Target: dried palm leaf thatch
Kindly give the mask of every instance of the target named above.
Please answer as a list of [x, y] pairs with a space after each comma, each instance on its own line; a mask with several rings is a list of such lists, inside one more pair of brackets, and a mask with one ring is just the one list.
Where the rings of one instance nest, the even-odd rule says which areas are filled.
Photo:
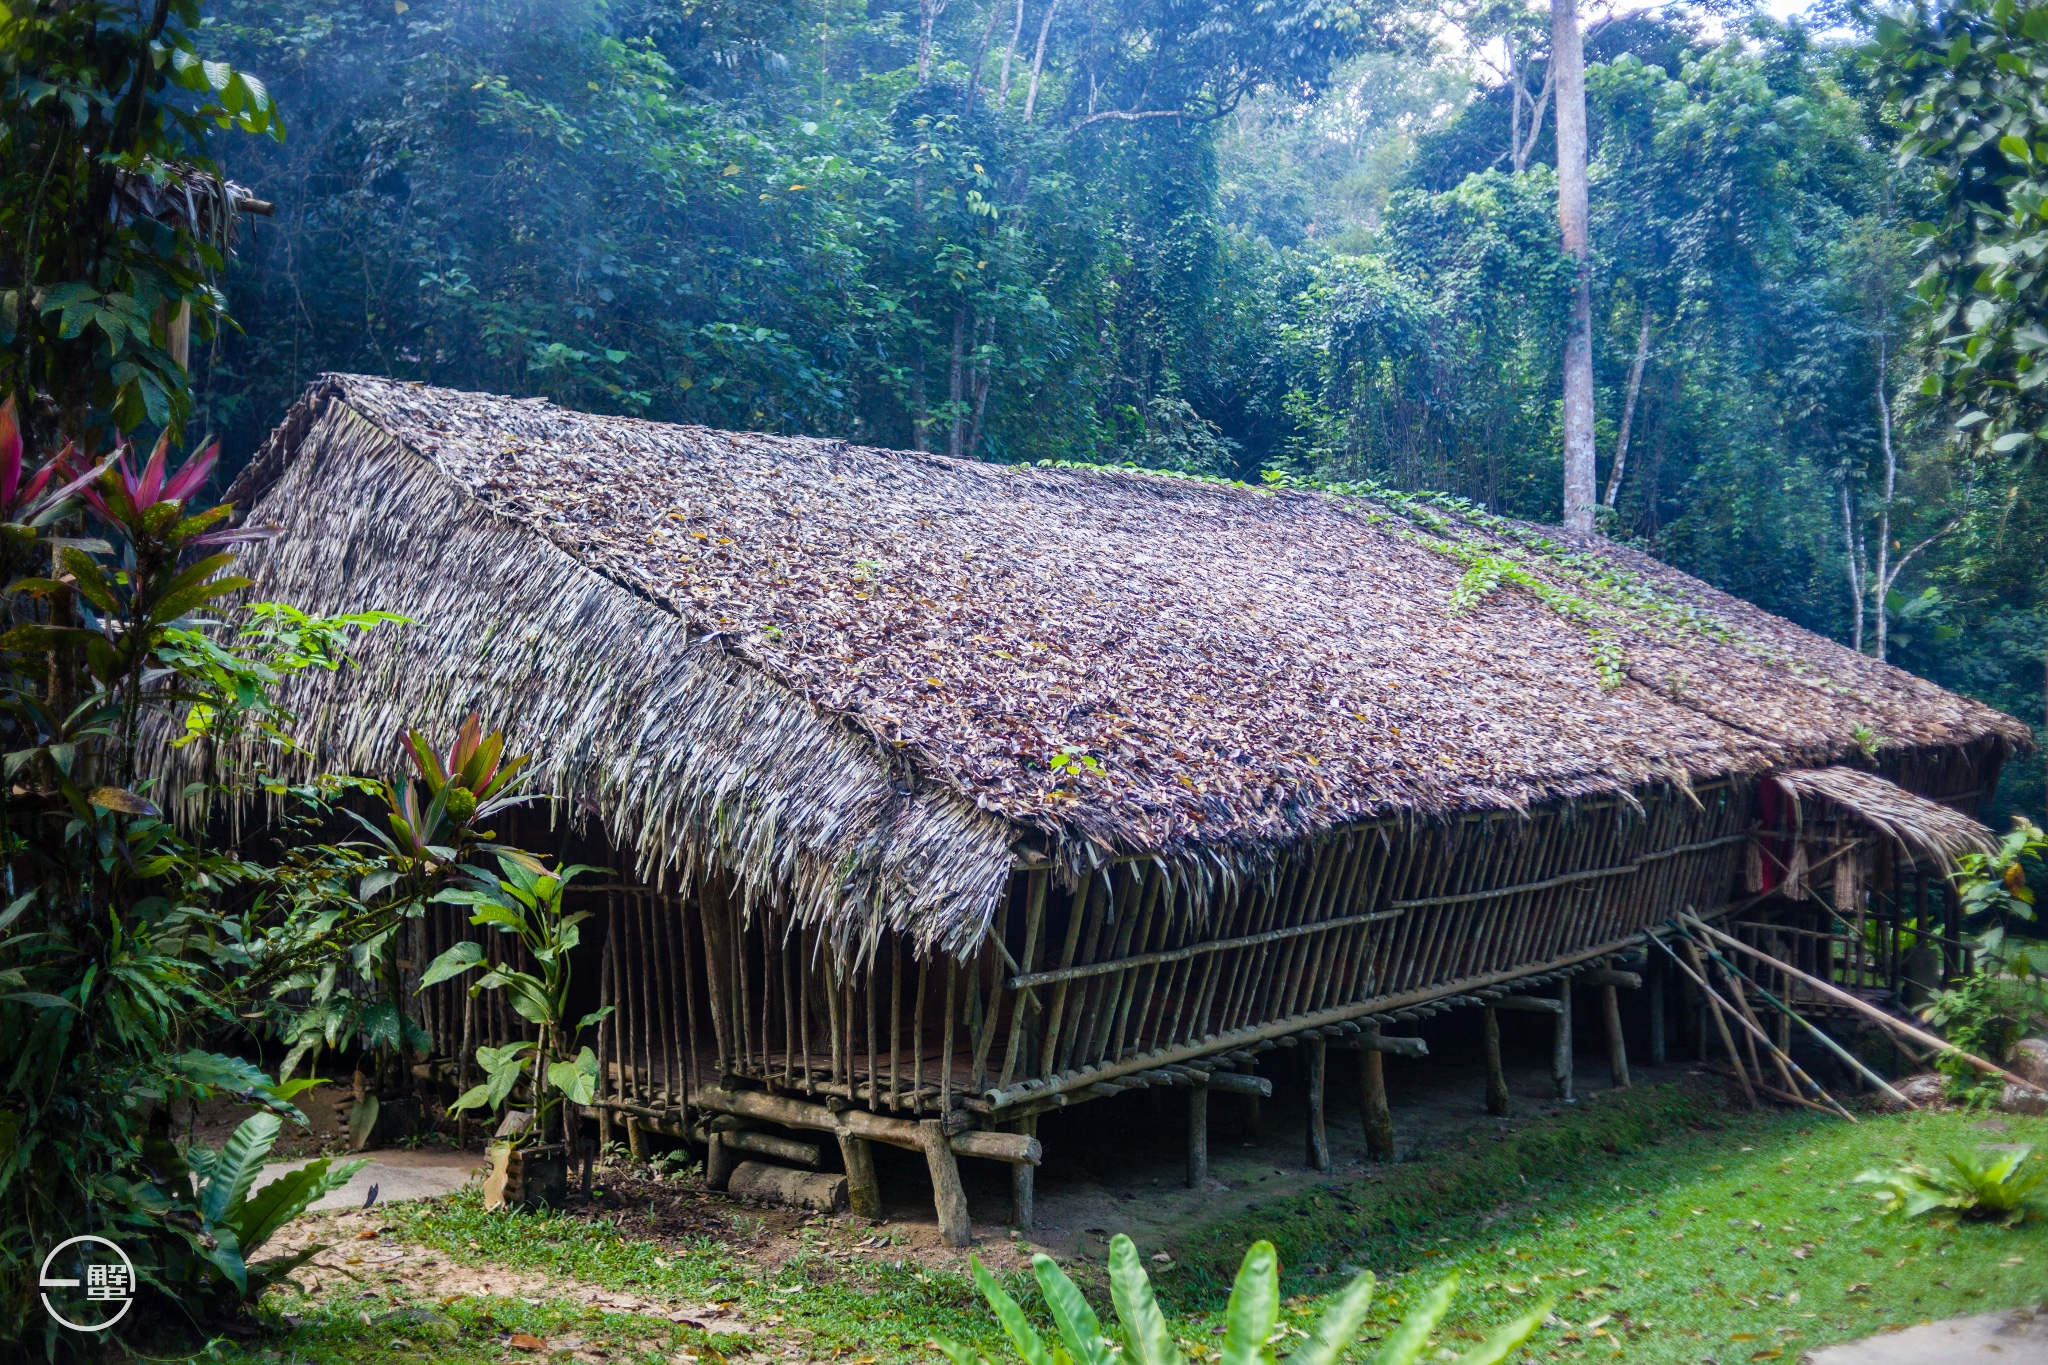
[[1050, 854], [1067, 882], [1109, 854], [1152, 854], [1204, 884], [1266, 868], [1272, 852], [1366, 820], [1510, 808], [1841, 760], [1873, 731], [1890, 737], [1887, 758], [2028, 743], [2020, 723], [1831, 643], [1605, 541], [1557, 549], [1536, 528], [1320, 491], [1252, 489], [1133, 471], [1003, 466], [807, 439], [670, 426], [359, 376], [325, 376], [292, 412], [229, 493], [256, 521], [283, 523], [290, 534], [248, 556], [263, 592], [321, 610], [389, 608], [424, 624], [369, 642], [362, 675], [310, 678], [298, 700], [322, 760], [381, 769], [399, 723], [447, 725], [474, 704], [549, 761], [552, 787], [653, 866], [675, 868], [700, 851], [760, 885], [788, 885], [802, 914], [856, 940], [885, 918], [921, 943], [961, 951], [980, 939], [1020, 849]]
[[1971, 852], [1995, 852], [1998, 840], [1988, 827], [1951, 807], [1923, 798], [1874, 773], [1841, 765], [1817, 769], [1795, 769], [1774, 774], [1771, 779], [1795, 797], [1833, 804], [1897, 842], [1910, 856], [1923, 856], [1952, 872], [1960, 855]]

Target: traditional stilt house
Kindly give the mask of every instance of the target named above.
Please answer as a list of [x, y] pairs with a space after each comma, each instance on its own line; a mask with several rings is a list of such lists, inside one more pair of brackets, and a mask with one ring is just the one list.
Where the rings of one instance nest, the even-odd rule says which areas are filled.
[[[371, 638], [358, 670], [308, 678], [295, 700], [320, 763], [391, 772], [401, 724], [448, 731], [473, 708], [532, 753], [556, 820], [598, 842], [617, 879], [593, 891], [581, 973], [616, 1011], [599, 1028], [605, 1119], [712, 1140], [714, 1179], [742, 1154], [818, 1159], [805, 1137], [834, 1136], [857, 1210], [874, 1206], [873, 1141], [924, 1153], [947, 1236], [967, 1238], [959, 1156], [1009, 1161], [1027, 1220], [1036, 1115], [1148, 1085], [1187, 1089], [1197, 1173], [1209, 1091], [1267, 1092], [1258, 1057], [1276, 1044], [1307, 1044], [1311, 1105], [1319, 1107], [1327, 1048], [1353, 1047], [1373, 1109], [1381, 1053], [1419, 1050], [1383, 1027], [1456, 1006], [1543, 1009], [1559, 1019], [1559, 1085], [1569, 1086], [1570, 983], [1634, 984], [1613, 962], [1675, 914], [1721, 915], [1787, 889], [1847, 891], [1855, 914], [1893, 914], [1901, 867], [1982, 838], [1970, 814], [2026, 727], [1605, 542], [1577, 546], [1449, 502], [1369, 490], [1254, 488], [1097, 467], [1011, 467], [815, 440], [677, 427], [371, 378], [325, 376], [296, 407], [230, 490], [247, 519], [285, 532], [248, 556], [262, 593], [318, 611], [388, 608], [420, 624]], [[438, 1052], [451, 1058], [518, 1027], [445, 986], [422, 997]], [[470, 928], [453, 916], [430, 926], [421, 961]]]

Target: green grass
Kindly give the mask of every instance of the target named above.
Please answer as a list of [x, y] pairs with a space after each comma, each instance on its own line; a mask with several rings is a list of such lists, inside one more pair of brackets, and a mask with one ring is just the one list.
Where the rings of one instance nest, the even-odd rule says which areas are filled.
[[[1800, 1351], [1900, 1324], [2039, 1301], [2048, 1278], [2048, 1225], [1938, 1227], [1883, 1218], [1852, 1176], [1890, 1154], [1926, 1157], [1991, 1141], [2031, 1142], [2048, 1151], [2048, 1119], [2006, 1118], [2009, 1134], [1987, 1134], [1969, 1114], [1868, 1115], [1856, 1126], [1809, 1113], [1728, 1114], [1703, 1082], [1605, 1096], [1563, 1119], [1532, 1122], [1438, 1150], [1431, 1158], [1234, 1213], [1164, 1248], [1178, 1258], [1157, 1280], [1190, 1357], [1205, 1359], [1235, 1259], [1255, 1236], [1275, 1239], [1288, 1269], [1290, 1321], [1305, 1327], [1353, 1265], [1373, 1269], [1383, 1283], [1368, 1337], [1378, 1337], [1428, 1286], [1455, 1272], [1465, 1285], [1442, 1338], [1453, 1346], [1541, 1300], [1556, 1299], [1560, 1324], [1538, 1333], [1533, 1358], [1664, 1362], [1794, 1360]], [[486, 1215], [473, 1196], [393, 1208], [386, 1220], [401, 1236], [467, 1263], [540, 1270], [642, 1295], [731, 1301], [778, 1336], [769, 1350], [793, 1341], [812, 1359], [932, 1360], [929, 1337], [978, 1340], [995, 1353], [994, 1327], [963, 1277], [885, 1261], [842, 1266], [823, 1254], [836, 1229], [805, 1232], [819, 1243], [767, 1275], [712, 1242], [659, 1247], [574, 1218]], [[280, 1302], [265, 1311], [304, 1314], [298, 1325], [263, 1343], [218, 1351], [227, 1362], [371, 1362], [539, 1359], [504, 1347], [508, 1333], [577, 1334], [618, 1360], [662, 1360], [684, 1350], [711, 1363], [733, 1340], [549, 1301], [461, 1300], [432, 1331], [385, 1318], [393, 1304]], [[1099, 1290], [1099, 1267], [1075, 1263], [1076, 1279]]]

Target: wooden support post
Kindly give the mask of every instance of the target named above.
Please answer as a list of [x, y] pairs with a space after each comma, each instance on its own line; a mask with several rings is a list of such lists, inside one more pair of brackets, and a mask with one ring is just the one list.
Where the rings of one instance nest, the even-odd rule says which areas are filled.
[[1205, 1188], [1209, 1169], [1208, 1120], [1210, 1091], [1208, 1085], [1197, 1083], [1189, 1089], [1186, 1176], [1186, 1185], [1193, 1190]]
[[1327, 1069], [1327, 1041], [1319, 1036], [1309, 1040], [1306, 1051], [1308, 1104], [1306, 1144], [1306, 1161], [1317, 1172], [1328, 1172], [1332, 1165], [1325, 1120], [1325, 1104]]
[[1668, 969], [1661, 955], [1651, 952], [1646, 955], [1647, 989], [1650, 1029], [1650, 1064], [1659, 1068], [1667, 1063], [1667, 1021], [1666, 986]]
[[935, 1205], [942, 1238], [948, 1246], [962, 1247], [971, 1244], [971, 1229], [965, 1192], [960, 1177], [957, 1160], [940, 1120], [925, 1120], [919, 1123], [923, 1147], [934, 1188]]
[[1263, 1143], [1262, 1097], [1251, 1092], [1242, 1096], [1242, 1106], [1240, 1111], [1239, 1130], [1241, 1136], [1255, 1143]]
[[625, 1123], [630, 1155], [634, 1164], [644, 1164], [648, 1159], [648, 1150], [644, 1131], [637, 1116], [628, 1114], [625, 1119]]
[[724, 1135], [714, 1132], [709, 1135], [706, 1163], [706, 1188], [717, 1191], [726, 1191], [733, 1171], [741, 1161], [737, 1153], [724, 1139]]
[[848, 1180], [848, 1196], [850, 1209], [855, 1215], [870, 1219], [881, 1218], [881, 1202], [871, 1143], [866, 1139], [842, 1132], [837, 1137]]
[[1630, 1079], [1623, 1031], [1618, 1002], [1618, 989], [1612, 985], [1601, 986], [1603, 1012], [1612, 1083], [1615, 1089], [1630, 1089]]
[[1369, 1154], [1376, 1160], [1392, 1160], [1394, 1155], [1394, 1135], [1390, 1109], [1384, 1081], [1384, 1053], [1371, 1049], [1360, 1049], [1358, 1053], [1361, 1084], [1363, 1126]]
[[1485, 1102], [1487, 1114], [1506, 1117], [1511, 1111], [1509, 1094], [1504, 1073], [1500, 1031], [1497, 1010], [1489, 1006], [1483, 1010], [1486, 1074], [1486, 1089]]
[[[1036, 1166], [1025, 1161], [1010, 1165], [1012, 1202], [1010, 1224], [1020, 1232], [1027, 1234], [1032, 1230], [1034, 1215]], [[1017, 1132], [1035, 1138], [1038, 1125], [1038, 1115], [1031, 1115], [1017, 1122]]]
[[1558, 1000], [1560, 1007], [1557, 1013], [1553, 1044], [1552, 1075], [1555, 1096], [1569, 1103], [1574, 1101], [1573, 1078], [1572, 987], [1571, 978], [1567, 977], [1559, 982]]

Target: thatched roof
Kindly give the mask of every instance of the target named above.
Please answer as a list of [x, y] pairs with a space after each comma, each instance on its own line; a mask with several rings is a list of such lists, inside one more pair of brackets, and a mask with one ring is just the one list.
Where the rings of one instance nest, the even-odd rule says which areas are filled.
[[1995, 852], [1999, 842], [1994, 832], [1980, 822], [1945, 805], [1922, 798], [1870, 772], [1844, 767], [1778, 772], [1770, 778], [1793, 796], [1795, 819], [1803, 814], [1799, 797], [1825, 811], [1830, 803], [1897, 842], [1912, 857], [1925, 857], [1952, 871], [1962, 854]]
[[366, 715], [328, 695], [311, 709], [327, 760], [382, 766], [399, 720], [443, 724], [474, 703], [549, 762], [552, 781], [648, 854], [692, 833], [717, 857], [807, 878], [819, 906], [865, 876], [865, 902], [957, 947], [980, 933], [1020, 835], [1045, 851], [1253, 852], [1373, 816], [1505, 807], [1854, 758], [1861, 748], [2026, 744], [2020, 723], [1836, 645], [1606, 541], [1576, 552], [1526, 528], [1392, 500], [1221, 485], [1132, 471], [1003, 466], [817, 440], [670, 426], [371, 378], [329, 375], [313, 388], [229, 493], [291, 533], [254, 557], [264, 591], [320, 608], [390, 608], [425, 624], [370, 646], [367, 681], [314, 681], [377, 698]]

